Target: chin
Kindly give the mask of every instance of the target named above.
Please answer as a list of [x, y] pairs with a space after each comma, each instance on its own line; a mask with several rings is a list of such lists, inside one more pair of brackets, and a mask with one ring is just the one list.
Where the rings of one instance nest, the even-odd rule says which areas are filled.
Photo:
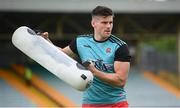
[[111, 34], [107, 34], [105, 35], [103, 36], [105, 37], [110, 37]]

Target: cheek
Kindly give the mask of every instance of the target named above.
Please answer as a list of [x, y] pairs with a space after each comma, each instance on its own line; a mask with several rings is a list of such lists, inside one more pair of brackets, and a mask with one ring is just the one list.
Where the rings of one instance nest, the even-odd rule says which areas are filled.
[[97, 30], [102, 31], [103, 31], [103, 27], [99, 26], [98, 25]]

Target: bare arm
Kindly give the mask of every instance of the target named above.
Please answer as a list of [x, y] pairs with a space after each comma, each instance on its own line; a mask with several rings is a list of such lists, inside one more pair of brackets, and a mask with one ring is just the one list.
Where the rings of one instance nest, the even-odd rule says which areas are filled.
[[[59, 49], [68, 55], [72, 57], [74, 56], [74, 54], [70, 48], [69, 46], [64, 47], [66, 48], [62, 48], [58, 47]], [[51, 40], [49, 38], [48, 32], [43, 32], [45, 33], [38, 34], [40, 35], [45, 39], [51, 43], [53, 44]]]
[[95, 76], [109, 84], [113, 86], [124, 87], [126, 83], [126, 79], [127, 81], [130, 65], [130, 63], [129, 62], [125, 62], [115, 61], [114, 66], [115, 73], [106, 73], [101, 71], [97, 69], [91, 64], [88, 66], [88, 68], [93, 74]]
[[63, 48], [60, 48], [63, 52], [72, 57], [76, 56], [75, 55], [72, 50], [71, 50], [69, 46], [67, 46]]

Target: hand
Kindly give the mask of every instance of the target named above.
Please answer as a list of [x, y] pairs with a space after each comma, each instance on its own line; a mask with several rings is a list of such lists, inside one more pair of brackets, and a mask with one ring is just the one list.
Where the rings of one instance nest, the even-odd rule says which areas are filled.
[[37, 35], [42, 36], [44, 39], [49, 40], [48, 33], [49, 32], [45, 32], [41, 30], [33, 30], [35, 31]]
[[49, 39], [49, 37], [48, 32], [44, 32], [40, 34], [41, 36], [47, 40]]
[[83, 65], [84, 66], [93, 73], [94, 73], [96, 68], [95, 69], [94, 62], [92, 61], [86, 61], [82, 63]]
[[89, 70], [94, 74], [96, 71], [96, 70], [95, 66], [91, 63], [87, 68]]
[[44, 32], [40, 33], [37, 33], [37, 35], [42, 36], [44, 39], [49, 40], [49, 37], [48, 32]]

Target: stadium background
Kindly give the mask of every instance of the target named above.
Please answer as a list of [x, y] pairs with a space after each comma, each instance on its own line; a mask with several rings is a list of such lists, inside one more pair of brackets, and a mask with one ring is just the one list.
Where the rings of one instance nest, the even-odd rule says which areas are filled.
[[180, 106], [180, 25], [180, 7], [177, 5], [180, 4], [180, 0], [98, 0], [50, 0], [52, 1], [44, 0], [1, 0], [0, 3], [0, 98], [0, 107], [15, 107], [22, 106], [26, 107], [57, 106], [77, 107], [81, 105], [81, 99], [82, 93], [73, 89], [60, 80], [15, 48], [12, 44], [11, 37], [14, 30], [21, 26], [27, 26], [36, 29], [50, 32], [50, 38], [55, 45], [62, 47], [66, 46], [73, 39], [79, 34], [89, 34], [93, 32], [90, 24], [91, 17], [90, 12], [96, 5], [104, 5], [113, 9], [115, 13], [113, 34], [117, 35], [128, 43], [132, 57], [130, 74], [126, 88], [130, 106], [135, 107], [160, 107], [164, 106], [169, 107], [171, 106], [176, 107]]

